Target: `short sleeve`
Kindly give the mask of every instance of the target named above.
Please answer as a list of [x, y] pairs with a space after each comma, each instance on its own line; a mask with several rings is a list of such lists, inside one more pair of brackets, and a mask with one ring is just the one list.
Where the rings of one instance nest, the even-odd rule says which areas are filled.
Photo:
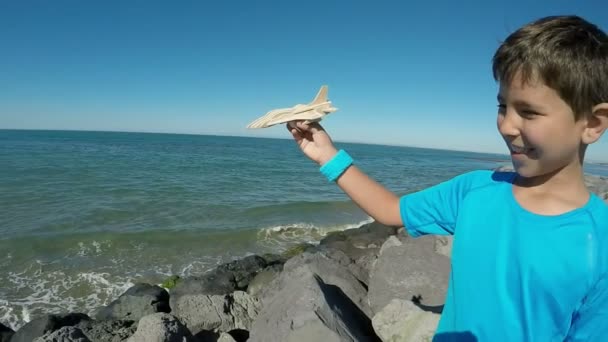
[[400, 198], [400, 212], [403, 223], [409, 235], [416, 237], [427, 234], [444, 235], [453, 235], [455, 230], [455, 226], [459, 205], [476, 178], [481, 177], [480, 171], [476, 171], [461, 175], [418, 192], [412, 193], [404, 196]]
[[579, 310], [575, 313], [569, 333], [566, 341], [587, 341], [591, 342], [600, 341], [608, 341], [608, 273], [598, 281], [584, 300]]

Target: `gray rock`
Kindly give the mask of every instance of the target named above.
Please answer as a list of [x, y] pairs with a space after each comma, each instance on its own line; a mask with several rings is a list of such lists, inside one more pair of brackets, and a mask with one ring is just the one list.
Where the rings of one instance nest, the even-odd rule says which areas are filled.
[[245, 290], [250, 282], [256, 274], [268, 266], [266, 259], [256, 255], [252, 255], [217, 267], [218, 271], [226, 271], [233, 274], [236, 286], [235, 290]]
[[9, 342], [11, 337], [14, 335], [14, 331], [10, 328], [0, 323], [0, 342]]
[[368, 254], [361, 255], [356, 261], [352, 259], [341, 250], [326, 246], [319, 246], [308, 254], [318, 254], [332, 260], [349, 271], [365, 288], [369, 282], [369, 272], [365, 264], [374, 262], [377, 258], [374, 251]]
[[333, 233], [321, 240], [318, 249], [336, 249], [341, 251], [349, 257], [357, 267], [351, 270], [358, 279], [367, 285], [369, 282], [369, 274], [379, 252], [380, 247], [388, 237], [398, 233], [398, 228], [386, 226], [377, 222], [373, 222], [355, 229], [351, 229]]
[[269, 264], [264, 258], [254, 255], [222, 265], [201, 276], [190, 277], [182, 279], [171, 291], [170, 305], [173, 309], [181, 296], [204, 295], [224, 295], [229, 294], [236, 290], [246, 290], [249, 283], [256, 275], [270, 265], [280, 263], [280, 259], [274, 259], [273, 255], [266, 256], [273, 261]]
[[48, 333], [41, 337], [36, 338], [33, 342], [91, 342], [83, 333], [80, 329], [71, 326], [63, 327], [56, 331]]
[[249, 342], [284, 341], [296, 342], [305, 341], [377, 341], [377, 337], [373, 331], [370, 319], [349, 298], [339, 287], [326, 282], [314, 272], [312, 264], [306, 264], [281, 274], [279, 283], [283, 284], [278, 292], [268, 298], [263, 309], [255, 321], [251, 330]]
[[388, 237], [396, 234], [398, 229], [394, 227], [387, 226], [375, 221], [374, 222], [363, 225], [361, 227], [338, 232], [333, 232], [319, 242], [322, 245], [329, 245], [337, 241], [350, 241], [355, 247], [362, 248], [374, 248], [370, 245], [376, 245], [378, 248]]
[[255, 276], [250, 282], [247, 288], [247, 293], [252, 296], [256, 296], [260, 291], [263, 288], [279, 275], [283, 269], [283, 265], [279, 264], [275, 264], [266, 268]]
[[349, 258], [339, 251], [334, 250], [330, 257], [322, 252], [313, 253], [306, 252], [287, 261], [280, 276], [265, 287], [259, 294], [264, 304], [268, 301], [283, 288], [294, 278], [296, 278], [302, 274], [301, 268], [306, 267], [314, 274], [320, 276], [324, 283], [339, 287], [354, 304], [364, 313], [371, 318], [371, 311], [367, 301], [367, 289], [349, 270], [348, 265], [352, 262]]
[[391, 247], [404, 245], [403, 244], [403, 242], [399, 240], [396, 236], [390, 236], [383, 244], [379, 252], [379, 256], [381, 256], [385, 250]]
[[593, 175], [585, 175], [585, 182], [589, 190], [597, 195], [602, 199], [608, 204], [608, 177], [597, 176]]
[[197, 276], [182, 278], [171, 291], [170, 305], [173, 309], [173, 301], [183, 295], [203, 294], [208, 295], [222, 295], [232, 293], [236, 288], [236, 281], [234, 275], [228, 271], [215, 269], [201, 276]]
[[236, 342], [236, 341], [230, 334], [226, 333], [221, 333], [217, 341], [218, 342]]
[[198, 294], [181, 296], [174, 304], [173, 314], [185, 324], [192, 333], [196, 335], [202, 331], [219, 331], [226, 332], [235, 329], [240, 329], [249, 330], [250, 326], [260, 310], [260, 304], [259, 300], [242, 291], [235, 291], [234, 293], [225, 295], [208, 295]]
[[54, 315], [46, 315], [36, 318], [22, 326], [12, 337], [10, 341], [13, 342], [31, 342], [37, 338], [56, 331], [63, 327], [73, 326], [83, 321], [87, 321], [91, 319], [86, 315], [81, 313], [68, 313], [70, 314]]
[[278, 254], [273, 254], [267, 253], [269, 254], [263, 254], [262, 257], [266, 262], [268, 266], [274, 265], [277, 264], [281, 264], [281, 265], [287, 260]]
[[112, 320], [95, 321], [85, 321], [81, 322], [75, 326], [81, 330], [92, 342], [122, 342], [126, 340], [135, 333], [137, 326], [136, 322], [132, 321]]
[[127, 340], [129, 342], [186, 342], [192, 340], [192, 334], [180, 321], [170, 314], [164, 313], [155, 313], [144, 317], [139, 321], [136, 333]]
[[422, 310], [410, 301], [398, 299], [394, 299], [372, 318], [372, 323], [375, 331], [384, 342], [406, 342], [431, 341], [435, 333], [440, 317], [440, 315]]
[[138, 283], [129, 289], [117, 299], [98, 311], [95, 317], [99, 320], [129, 320], [138, 321], [141, 317], [158, 312], [170, 312], [169, 301], [169, 295], [167, 291], [159, 286], [142, 283]]
[[447, 236], [443, 235], [445, 236], [435, 236], [435, 252], [442, 255], [449, 257], [451, 257], [451, 255], [453, 244], [453, 237], [451, 236]]
[[450, 259], [435, 252], [435, 241], [434, 236], [424, 236], [408, 242], [400, 246], [394, 246], [385, 249], [372, 270], [368, 297], [370, 306], [374, 313], [378, 312], [394, 298], [409, 300], [416, 299], [423, 305], [429, 307], [429, 310], [441, 310], [445, 299], [450, 270]]

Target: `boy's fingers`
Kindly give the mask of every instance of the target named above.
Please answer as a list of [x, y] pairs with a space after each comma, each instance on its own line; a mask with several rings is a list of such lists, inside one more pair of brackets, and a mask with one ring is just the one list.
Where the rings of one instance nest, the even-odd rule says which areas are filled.
[[290, 121], [290, 123], [287, 123], [286, 126], [287, 130], [292, 134], [294, 138], [299, 139], [303, 138], [302, 137], [302, 133], [304, 133], [297, 127], [292, 126]]
[[314, 122], [309, 124], [309, 129], [312, 134], [313, 132], [313, 134], [323, 130], [322, 126], [317, 122]]
[[309, 132], [313, 134], [323, 130], [323, 129], [318, 122], [304, 123], [306, 122], [301, 121], [297, 121], [297, 127], [301, 129]]

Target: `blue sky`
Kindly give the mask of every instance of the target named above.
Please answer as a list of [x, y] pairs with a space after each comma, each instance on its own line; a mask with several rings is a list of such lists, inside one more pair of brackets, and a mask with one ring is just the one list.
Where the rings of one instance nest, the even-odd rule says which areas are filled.
[[[523, 24], [546, 15], [577, 14], [608, 30], [608, 4], [607, 0], [483, 1], [426, 1], [410, 4], [404, 1], [133, 1], [57, 1], [0, 1], [0, 128], [67, 129], [216, 134], [288, 138], [288, 132], [281, 126], [260, 130], [246, 130], [245, 125], [269, 110], [312, 100], [321, 84], [328, 84], [330, 98], [340, 110], [323, 122], [334, 140], [507, 153], [495, 127], [497, 87], [491, 76], [491, 57], [502, 39]], [[608, 140], [608, 136], [589, 150], [588, 159], [608, 161]]]

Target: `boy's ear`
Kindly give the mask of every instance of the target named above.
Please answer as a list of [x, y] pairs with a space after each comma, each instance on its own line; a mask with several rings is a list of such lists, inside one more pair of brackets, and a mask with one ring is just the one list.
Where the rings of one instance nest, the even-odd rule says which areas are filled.
[[583, 133], [582, 139], [584, 144], [591, 144], [597, 141], [608, 128], [608, 103], [602, 103], [593, 107], [591, 116], [587, 120], [587, 124]]

